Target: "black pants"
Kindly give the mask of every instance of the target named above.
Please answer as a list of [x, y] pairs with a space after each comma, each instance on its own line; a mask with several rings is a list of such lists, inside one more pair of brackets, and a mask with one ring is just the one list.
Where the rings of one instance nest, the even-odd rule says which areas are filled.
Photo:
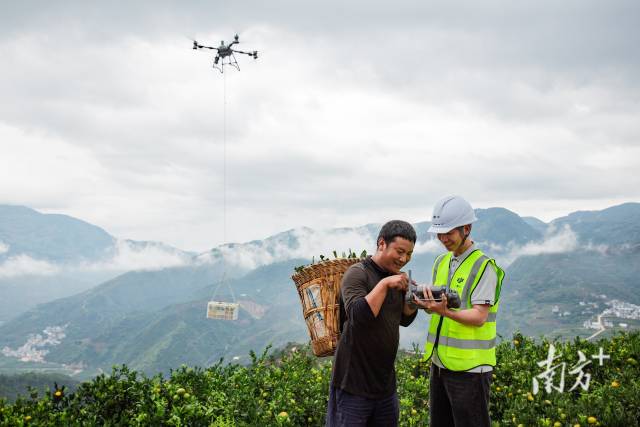
[[430, 374], [430, 427], [490, 427], [489, 403], [491, 372], [481, 373], [458, 372], [440, 368], [432, 364]]
[[328, 406], [327, 410], [326, 427], [365, 427], [375, 426], [394, 427], [398, 425], [399, 411], [399, 406], [398, 397], [396, 392], [387, 397], [379, 399], [371, 399], [355, 395], [335, 387], [331, 383]]

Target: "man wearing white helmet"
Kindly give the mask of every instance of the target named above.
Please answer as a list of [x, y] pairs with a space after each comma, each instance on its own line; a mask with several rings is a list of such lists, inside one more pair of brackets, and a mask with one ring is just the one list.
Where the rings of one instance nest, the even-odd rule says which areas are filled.
[[432, 283], [457, 291], [461, 301], [460, 309], [447, 307], [446, 296], [440, 301], [434, 301], [433, 294], [428, 289], [426, 301], [416, 301], [431, 314], [428, 337], [425, 346], [425, 360], [432, 359], [430, 375], [430, 426], [490, 426], [489, 407], [490, 380], [495, 363], [496, 317], [504, 272], [494, 261], [482, 253], [470, 238], [472, 225], [477, 219], [471, 205], [460, 196], [449, 196], [436, 203], [429, 232], [436, 233], [438, 239], [448, 251], [436, 258], [432, 272]]

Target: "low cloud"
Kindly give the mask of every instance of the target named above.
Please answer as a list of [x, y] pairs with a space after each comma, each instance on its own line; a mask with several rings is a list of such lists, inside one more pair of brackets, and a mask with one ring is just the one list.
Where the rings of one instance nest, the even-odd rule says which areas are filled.
[[14, 278], [15, 277], [32, 275], [43, 276], [48, 276], [56, 274], [60, 272], [60, 267], [47, 261], [35, 259], [25, 254], [19, 254], [21, 255], [12, 256], [8, 258], [0, 264], [0, 279]]
[[[113, 249], [113, 255], [102, 261], [76, 264], [57, 264], [49, 261], [36, 259], [24, 254], [15, 255], [8, 258], [0, 264], [0, 279], [7, 279], [24, 276], [50, 276], [62, 273], [68, 274], [76, 272], [111, 272], [115, 273], [140, 270], [157, 270], [174, 267], [187, 266], [193, 262], [193, 255], [160, 243], [152, 242], [138, 242], [127, 240], [118, 240]], [[2, 246], [0, 241], [0, 254], [2, 254]]]
[[610, 246], [601, 244], [597, 245], [591, 242], [585, 243], [580, 243], [578, 236], [567, 223], [562, 228], [558, 229], [552, 226], [545, 235], [543, 240], [539, 241], [529, 242], [521, 246], [511, 244], [506, 246], [507, 247], [493, 244], [489, 245], [491, 253], [495, 255], [501, 265], [505, 267], [511, 264], [518, 258], [522, 256], [532, 256], [548, 254], [556, 254], [572, 252], [577, 250], [586, 251], [594, 251], [604, 255], [610, 251]]
[[301, 258], [311, 261], [311, 256], [318, 260], [320, 254], [333, 259], [334, 249], [339, 256], [351, 250], [359, 255], [364, 249], [370, 254], [375, 250], [375, 238], [364, 228], [347, 230], [343, 229], [323, 230], [319, 231], [306, 228], [301, 228], [285, 232], [261, 241], [256, 241], [238, 245], [223, 245], [213, 251], [203, 254], [198, 257], [199, 262], [215, 262], [223, 256], [227, 263], [248, 270], [275, 262]]
[[[322, 254], [326, 256], [332, 256], [334, 250], [340, 255], [350, 249], [359, 255], [361, 251], [366, 250], [370, 255], [375, 248], [375, 238], [364, 229], [347, 230], [341, 229], [318, 231], [306, 228], [295, 230], [293, 233], [298, 243], [296, 248], [290, 252], [289, 258], [307, 258], [310, 256]], [[282, 253], [288, 252], [287, 247], [282, 247]]]
[[[578, 249], [593, 250], [603, 253], [607, 251], [607, 247], [603, 245], [596, 246], [591, 244], [585, 245], [579, 245], [576, 233], [571, 229], [569, 225], [565, 225], [562, 229], [558, 229], [551, 227], [541, 241], [532, 241], [522, 245], [518, 245], [512, 242], [506, 245], [502, 245], [491, 242], [478, 242], [479, 245], [486, 253], [495, 258], [502, 267], [506, 267], [512, 263], [520, 256], [532, 256], [544, 254], [565, 253]], [[443, 247], [437, 239], [432, 239], [416, 245], [414, 253], [418, 254], [423, 253], [442, 253]]]
[[121, 271], [144, 270], [158, 270], [166, 268], [177, 267], [189, 265], [192, 261], [192, 256], [186, 253], [162, 244], [153, 242], [145, 242], [141, 243], [128, 240], [118, 240], [115, 245], [113, 257], [103, 262], [92, 263], [79, 266], [78, 268], [82, 270], [97, 271]]
[[598, 252], [599, 254], [604, 255], [608, 254], [611, 248], [607, 245], [603, 244], [594, 244], [590, 242], [584, 247], [586, 250]]
[[9, 245], [4, 243], [5, 242], [0, 241], [0, 255], [7, 253], [9, 251], [10, 247]]
[[440, 253], [444, 250], [442, 244], [436, 239], [430, 239], [421, 243], [417, 243], [414, 249], [414, 254], [431, 253]]
[[528, 255], [551, 254], [556, 253], [563, 253], [575, 250], [578, 246], [578, 237], [568, 224], [563, 227], [563, 228], [556, 232], [553, 230], [545, 236], [545, 239], [541, 242], [530, 242], [521, 247], [516, 249], [513, 253], [517, 256]]

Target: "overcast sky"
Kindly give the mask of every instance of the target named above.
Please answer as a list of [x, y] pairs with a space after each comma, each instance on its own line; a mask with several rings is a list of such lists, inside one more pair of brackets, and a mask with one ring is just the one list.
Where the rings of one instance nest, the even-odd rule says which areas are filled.
[[[223, 181], [224, 89], [226, 83], [227, 207], [226, 241], [256, 240], [298, 226], [317, 228], [352, 226], [398, 218], [414, 221], [428, 221], [434, 201], [450, 193], [462, 194], [476, 207], [500, 206], [547, 221], [573, 211], [599, 209], [627, 201], [640, 201], [640, 3], [636, 1], [470, 1], [352, 2], [247, 1], [61, 2], [3, 2], [0, 6], [0, 169], [0, 203], [24, 205], [43, 211], [69, 214], [102, 227], [117, 237], [161, 241], [186, 250], [204, 250], [223, 243]], [[235, 32], [240, 33], [240, 49], [260, 51], [259, 60], [238, 56], [242, 71], [229, 70], [223, 75], [211, 68], [212, 52], [191, 50], [191, 37], [208, 46], [231, 40]]]

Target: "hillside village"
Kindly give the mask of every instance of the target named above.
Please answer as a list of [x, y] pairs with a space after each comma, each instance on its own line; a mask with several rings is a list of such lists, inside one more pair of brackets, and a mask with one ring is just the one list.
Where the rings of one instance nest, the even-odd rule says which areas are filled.
[[[590, 319], [584, 322], [583, 326], [588, 329], [597, 329], [619, 327], [626, 330], [629, 326], [629, 323], [618, 321], [622, 319], [635, 320], [640, 320], [640, 306], [626, 302], [613, 299], [615, 300], [605, 301], [604, 304], [610, 306], [596, 316], [596, 319]], [[580, 306], [597, 306], [597, 303], [580, 301]], [[606, 295], [598, 295], [601, 299], [605, 300], [607, 299]], [[618, 320], [617, 325], [614, 319]]]

